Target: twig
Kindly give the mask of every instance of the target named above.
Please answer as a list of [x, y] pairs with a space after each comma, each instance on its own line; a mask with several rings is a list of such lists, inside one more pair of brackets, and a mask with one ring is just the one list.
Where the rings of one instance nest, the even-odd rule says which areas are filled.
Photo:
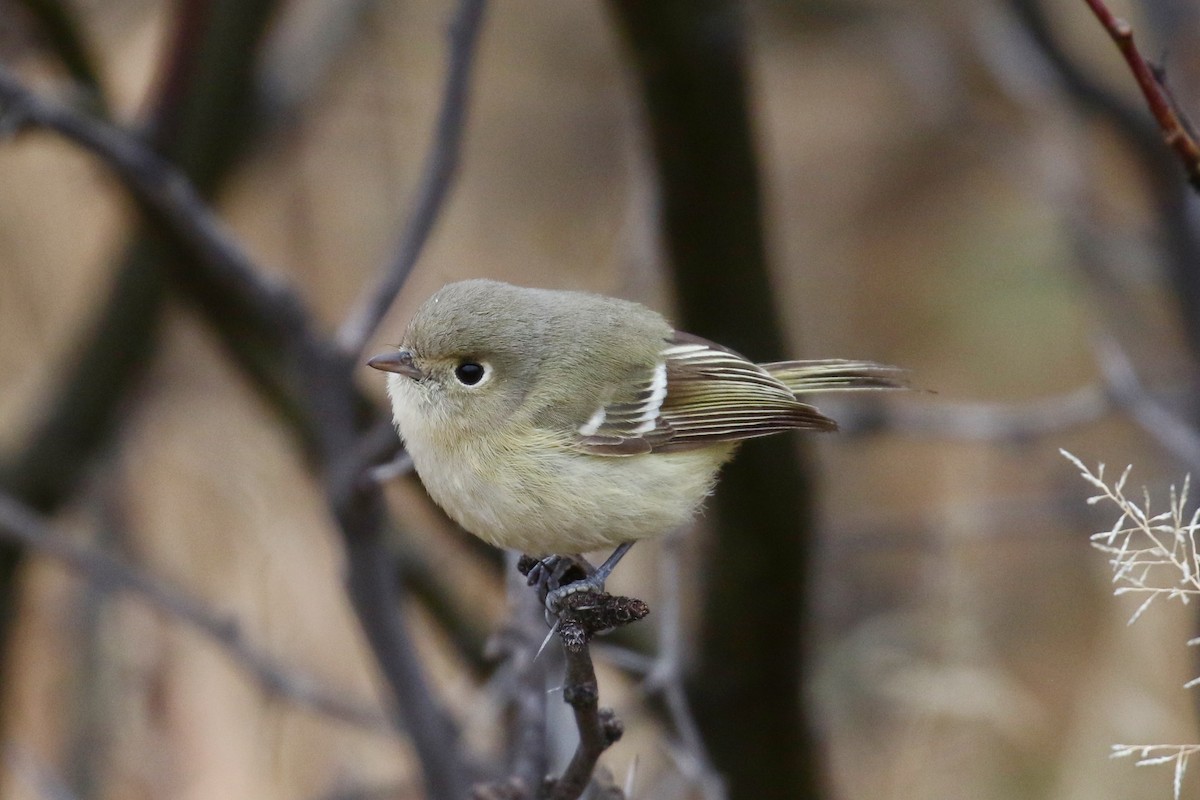
[[364, 728], [381, 731], [389, 728], [386, 717], [374, 709], [348, 700], [308, 678], [290, 672], [273, 658], [247, 641], [236, 619], [217, 613], [199, 601], [101, 551], [82, 545], [49, 530], [38, 516], [22, 504], [0, 493], [0, 537], [16, 541], [88, 577], [98, 585], [112, 591], [127, 591], [157, 611], [185, 623], [218, 645], [237, 664], [247, 671], [265, 691], [318, 713]]
[[19, 125], [37, 125], [56, 132], [98, 156], [116, 174], [147, 213], [193, 257], [190, 270], [175, 275], [209, 316], [233, 316], [282, 375], [296, 417], [288, 420], [307, 445], [318, 470], [324, 471], [329, 504], [346, 546], [350, 597], [382, 672], [404, 715], [432, 797], [464, 797], [470, 778], [459, 751], [457, 730], [429, 687], [408, 631], [383, 533], [387, 515], [378, 485], [347, 474], [339, 466], [346, 453], [356, 449], [364, 408], [352, 378], [353, 362], [341, 356], [330, 342], [317, 336], [312, 318], [296, 294], [282, 282], [270, 280], [252, 262], [184, 177], [132, 136], [28, 90], [0, 66], [0, 123], [4, 111]]
[[92, 49], [79, 24], [78, 15], [70, 4], [57, 0], [25, 0], [20, 4], [35, 20], [43, 39], [76, 83], [86, 92], [88, 101], [102, 116], [107, 116], [107, 100], [104, 94]]
[[1104, 374], [1112, 398], [1148, 433], [1165, 449], [1195, 470], [1200, 470], [1200, 435], [1195, 428], [1156, 399], [1142, 384], [1130, 359], [1115, 338], [1107, 335], [1099, 335], [1094, 338], [1093, 347], [1096, 359]]
[[1194, 267], [1200, 258], [1200, 230], [1195, 222], [1194, 205], [1179, 178], [1179, 166], [1173, 152], [1163, 146], [1163, 132], [1152, 117], [1136, 104], [1128, 102], [1083, 70], [1054, 31], [1042, 7], [1042, 0], [1007, 0], [1016, 16], [1055, 72], [1071, 99], [1079, 108], [1108, 122], [1136, 156], [1146, 178], [1165, 262], [1179, 308], [1179, 315], [1193, 358], [1200, 357], [1200, 272]]
[[260, 324], [269, 324], [282, 338], [308, 328], [307, 315], [297, 296], [282, 283], [265, 277], [183, 174], [134, 137], [117, 128], [29, 90], [6, 68], [0, 65], [0, 122], [17, 130], [31, 125], [55, 132], [97, 156], [116, 175], [135, 199], [197, 258], [197, 267], [203, 270], [203, 280], [225, 296], [236, 298], [238, 307], [251, 305], [260, 312]]
[[588, 644], [594, 633], [633, 622], [644, 617], [649, 610], [645, 603], [636, 599], [586, 592], [567, 596], [559, 616], [559, 636], [562, 642], [566, 660], [566, 674], [563, 692], [564, 701], [572, 707], [580, 740], [573, 756], [562, 776], [552, 783], [548, 796], [549, 800], [576, 800], [590, 783], [599, 756], [623, 734], [623, 726], [610, 709], [601, 709], [598, 704], [598, 685]]
[[1135, 44], [1132, 29], [1128, 22], [1115, 16], [1102, 0], [1084, 0], [1117, 46], [1129, 67], [1161, 131], [1165, 141], [1176, 153], [1183, 165], [1193, 188], [1200, 192], [1200, 147], [1191, 133], [1191, 126], [1175, 106], [1161, 79], [1161, 73], [1147, 62]]
[[358, 357], [381, 322], [417, 261], [438, 217], [453, 182], [459, 161], [469, 95], [469, 80], [485, 7], [485, 0], [461, 0], [449, 30], [450, 47], [448, 68], [442, 94], [442, 102], [435, 128], [432, 145], [427, 155], [413, 210], [402, 233], [395, 255], [379, 276], [375, 285], [364, 292], [337, 334], [338, 347], [349, 357]]
[[424, 773], [428, 797], [451, 800], [465, 796], [472, 781], [472, 771], [463, 757], [457, 725], [441, 705], [428, 683], [412, 637], [406, 611], [396, 577], [392, 558], [384, 538], [386, 508], [378, 485], [373, 485], [342, 498], [332, 491], [330, 504], [341, 531], [347, 557], [347, 592], [382, 672], [395, 696], [397, 713], [401, 714]]

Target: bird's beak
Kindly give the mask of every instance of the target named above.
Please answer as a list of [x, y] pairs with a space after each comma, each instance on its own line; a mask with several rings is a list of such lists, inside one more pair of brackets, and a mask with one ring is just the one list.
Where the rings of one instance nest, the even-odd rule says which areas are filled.
[[415, 365], [412, 351], [401, 349], [377, 355], [367, 361], [367, 366], [383, 371], [402, 375], [414, 380], [419, 380], [424, 377], [424, 373]]

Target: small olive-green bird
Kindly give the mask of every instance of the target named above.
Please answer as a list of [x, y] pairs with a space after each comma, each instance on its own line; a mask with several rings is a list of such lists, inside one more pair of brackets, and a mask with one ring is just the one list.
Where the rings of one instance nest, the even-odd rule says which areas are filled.
[[491, 544], [539, 556], [618, 548], [590, 581], [597, 590], [633, 541], [664, 534], [687, 522], [713, 488], [720, 465], [730, 458], [740, 441], [792, 429], [834, 431], [837, 423], [796, 395], [821, 392], [902, 387], [899, 369], [869, 362], [840, 360], [791, 361], [757, 364], [723, 346], [674, 329], [661, 315], [637, 303], [588, 293], [525, 288], [485, 279], [447, 284], [427, 300], [413, 316], [398, 348], [370, 359], [369, 365], [386, 373], [396, 426], [428, 494], [462, 527]]

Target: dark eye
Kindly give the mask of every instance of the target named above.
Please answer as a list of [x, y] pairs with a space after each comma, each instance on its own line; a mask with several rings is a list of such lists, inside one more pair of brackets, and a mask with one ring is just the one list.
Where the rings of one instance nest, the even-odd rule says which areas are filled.
[[476, 385], [482, 380], [485, 375], [485, 367], [478, 362], [470, 361], [462, 361], [455, 369], [455, 375], [459, 382], [465, 385], [470, 386]]

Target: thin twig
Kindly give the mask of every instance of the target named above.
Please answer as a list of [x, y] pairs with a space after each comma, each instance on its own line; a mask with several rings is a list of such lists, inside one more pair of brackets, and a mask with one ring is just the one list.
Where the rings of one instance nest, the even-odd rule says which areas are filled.
[[602, 593], [581, 592], [567, 597], [559, 616], [559, 634], [566, 660], [566, 673], [562, 698], [572, 707], [579, 736], [577, 748], [563, 775], [551, 784], [548, 800], [573, 800], [580, 797], [591, 781], [600, 755], [622, 735], [623, 727], [611, 710], [599, 708], [599, 690], [589, 647], [590, 639], [596, 632], [631, 623], [644, 617], [648, 612], [647, 604], [632, 598], [616, 597]]
[[381, 322], [417, 261], [438, 217], [452, 184], [458, 167], [469, 96], [469, 81], [485, 7], [485, 0], [461, 0], [449, 30], [450, 47], [446, 77], [432, 145], [427, 155], [415, 202], [393, 258], [380, 274], [375, 285], [364, 292], [337, 334], [338, 347], [349, 357], [358, 357]]
[[1113, 400], [1128, 413], [1135, 422], [1155, 439], [1162, 447], [1195, 470], [1200, 471], [1200, 435], [1195, 428], [1153, 396], [1142, 384], [1130, 359], [1114, 337], [1106, 335], [1097, 335], [1093, 341], [1095, 357], [1103, 372]]
[[[1200, 272], [1194, 267], [1200, 260], [1200, 231], [1197, 227], [1191, 194], [1179, 179], [1179, 165], [1174, 153], [1163, 145], [1163, 132], [1151, 115], [1146, 114], [1140, 104], [1129, 102], [1088, 73], [1071, 54], [1061, 36], [1057, 35], [1043, 8], [1044, 0], [1008, 0], [1008, 4], [1049, 65], [1075, 105], [1088, 114], [1096, 115], [1109, 124], [1137, 158], [1145, 178], [1158, 230], [1156, 235], [1179, 310], [1179, 317], [1194, 360], [1200, 353]], [[1090, 246], [1096, 235], [1090, 234], [1082, 241]], [[1080, 262], [1085, 265], [1097, 259], [1089, 258]], [[1128, 308], [1127, 298], [1120, 309]]]
[[0, 121], [5, 129], [19, 130], [31, 126], [53, 131], [97, 156], [112, 171], [136, 200], [197, 256], [196, 263], [204, 271], [203, 280], [254, 306], [277, 331], [285, 333], [308, 328], [307, 315], [298, 297], [282, 282], [268, 278], [245, 252], [224, 223], [217, 218], [189, 180], [182, 173], [129, 133], [30, 90], [8, 69], [0, 65]]
[[300, 707], [367, 729], [382, 731], [390, 729], [385, 715], [368, 705], [348, 700], [339, 693], [319, 685], [311, 678], [295, 674], [249, 642], [235, 619], [218, 613], [199, 601], [104, 552], [77, 543], [48, 529], [38, 515], [10, 497], [0, 494], [0, 537], [16, 541], [88, 577], [98, 585], [112, 591], [128, 592], [162, 614], [185, 623], [215, 643], [237, 664], [248, 672], [267, 693], [284, 698]]
[[429, 687], [410, 636], [391, 564], [393, 559], [382, 536], [388, 516], [378, 485], [357, 475], [346, 475], [340, 464], [346, 453], [357, 449], [363, 407], [352, 378], [352, 362], [338, 354], [332, 343], [320, 337], [301, 299], [285, 283], [270, 279], [257, 268], [180, 172], [132, 136], [28, 90], [10, 72], [0, 67], [0, 125], [9, 120], [19, 127], [33, 125], [52, 130], [98, 156], [115, 173], [147, 213], [192, 256], [193, 273], [178, 273], [189, 294], [200, 297], [205, 312], [233, 315], [261, 341], [255, 342], [286, 375], [286, 389], [301, 419], [291, 421], [302, 437], [311, 431], [315, 466], [325, 472], [328, 501], [346, 547], [349, 595], [382, 672], [402, 711], [423, 769], [430, 797], [464, 797], [470, 778], [461, 755], [456, 727]]
[[1135, 43], [1131, 26], [1123, 19], [1116, 17], [1102, 0], [1084, 0], [1117, 46], [1130, 69], [1161, 131], [1165, 141], [1176, 153], [1188, 175], [1189, 181], [1196, 190], [1200, 192], [1200, 147], [1190, 132], [1192, 127], [1173, 103], [1160, 78], [1160, 72], [1145, 60]]

